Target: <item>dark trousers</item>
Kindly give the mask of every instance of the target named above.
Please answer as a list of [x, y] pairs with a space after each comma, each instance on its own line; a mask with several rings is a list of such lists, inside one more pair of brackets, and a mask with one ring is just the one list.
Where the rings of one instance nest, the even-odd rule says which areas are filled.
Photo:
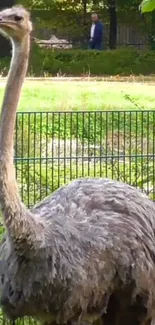
[[92, 41], [89, 42], [89, 48], [93, 50], [101, 50], [102, 48], [102, 42], [97, 42], [92, 40]]

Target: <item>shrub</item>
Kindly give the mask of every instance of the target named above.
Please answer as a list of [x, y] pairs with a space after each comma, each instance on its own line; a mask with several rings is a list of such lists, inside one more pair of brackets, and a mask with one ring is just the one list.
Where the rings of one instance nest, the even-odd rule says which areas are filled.
[[120, 75], [141, 74], [146, 75], [155, 73], [155, 59], [154, 52], [141, 51], [135, 48], [121, 48], [114, 51], [107, 50], [105, 51], [76, 50], [63, 50], [41, 49], [36, 46], [33, 46], [31, 58], [29, 71], [38, 76], [46, 74], [52, 75], [56, 75], [60, 70], [62, 74], [77, 76], [85, 74], [98, 75]]
[[[37, 46], [38, 45], [33, 44], [31, 51], [30, 61], [29, 68], [29, 74], [36, 76], [46, 76], [44, 75], [53, 76], [59, 73], [63, 75], [79, 76], [87, 74], [98, 76], [105, 75], [129, 75], [133, 74], [137, 75], [142, 74], [142, 75], [155, 74], [155, 57], [153, 51], [141, 51], [135, 48], [131, 47], [119, 48], [113, 51], [108, 50], [102, 51], [78, 50], [70, 49], [72, 50], [64, 50], [42, 49]], [[9, 65], [9, 59], [3, 59], [0, 63], [0, 73], [3, 75], [7, 73], [7, 69]]]

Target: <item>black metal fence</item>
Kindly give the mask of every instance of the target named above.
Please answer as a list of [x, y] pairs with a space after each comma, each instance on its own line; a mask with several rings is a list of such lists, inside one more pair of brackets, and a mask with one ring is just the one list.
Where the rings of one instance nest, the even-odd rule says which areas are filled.
[[87, 111], [83, 112], [58, 112], [36, 113], [17, 113], [15, 141], [15, 158], [17, 178], [20, 188], [22, 198], [25, 203], [29, 207], [49, 194], [65, 183], [73, 179], [81, 177], [105, 177], [117, 179], [131, 184], [142, 189], [153, 198], [155, 197], [155, 173], [154, 169], [155, 159], [155, 111]]
[[18, 113], [16, 121], [15, 144], [15, 156], [16, 174], [21, 193], [22, 198], [25, 204], [30, 207], [34, 204], [59, 187], [73, 179], [81, 177], [107, 177], [123, 181], [131, 184], [143, 190], [149, 195], [151, 199], [155, 199], [155, 111], [93, 111], [77, 112], [72, 112]]

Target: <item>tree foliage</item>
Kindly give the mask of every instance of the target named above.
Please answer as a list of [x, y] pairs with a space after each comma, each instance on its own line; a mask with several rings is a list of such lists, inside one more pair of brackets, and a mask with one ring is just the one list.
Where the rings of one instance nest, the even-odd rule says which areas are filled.
[[[148, 28], [150, 30], [150, 21], [149, 23], [149, 27], [146, 28], [146, 25], [142, 19], [138, 9], [141, 0], [16, 0], [16, 3], [21, 3], [32, 11], [34, 15], [34, 19], [36, 16], [36, 21], [38, 29], [43, 27], [57, 32], [59, 36], [63, 36], [65, 37], [69, 35], [71, 39], [76, 40], [76, 37], [81, 39], [82, 34], [84, 38], [88, 37], [89, 33], [90, 23], [90, 13], [93, 11], [100, 13], [101, 19], [105, 23], [109, 23], [109, 47], [112, 49], [116, 48], [117, 44], [117, 23], [128, 24], [136, 26], [137, 25], [141, 28], [147, 32]], [[143, 0], [141, 6], [141, 11], [150, 11], [154, 8], [155, 4], [155, 0]], [[151, 35], [152, 33], [152, 24], [151, 26]], [[150, 35], [150, 31], [147, 33]]]
[[140, 5], [139, 7], [141, 12], [144, 13], [149, 12], [153, 12], [151, 11], [155, 10], [155, 0], [143, 0]]

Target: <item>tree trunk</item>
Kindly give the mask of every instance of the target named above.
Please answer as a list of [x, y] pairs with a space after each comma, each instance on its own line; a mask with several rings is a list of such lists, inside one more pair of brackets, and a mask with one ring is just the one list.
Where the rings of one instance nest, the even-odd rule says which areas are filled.
[[155, 50], [155, 11], [152, 11], [151, 24], [151, 28], [150, 39], [151, 41], [150, 40], [151, 50]]
[[86, 23], [87, 7], [87, 0], [82, 0], [83, 4], [83, 25], [87, 24]]
[[[11, 51], [11, 47], [10, 43], [7, 39], [0, 35], [0, 55], [1, 59], [3, 57], [9, 56]], [[11, 7], [15, 4], [15, 0], [0, 0], [0, 10], [2, 10], [4, 8]]]
[[108, 4], [109, 16], [110, 22], [109, 39], [109, 48], [111, 49], [115, 49], [117, 44], [117, 20], [116, 5], [116, 1], [114, 0], [108, 0]]

